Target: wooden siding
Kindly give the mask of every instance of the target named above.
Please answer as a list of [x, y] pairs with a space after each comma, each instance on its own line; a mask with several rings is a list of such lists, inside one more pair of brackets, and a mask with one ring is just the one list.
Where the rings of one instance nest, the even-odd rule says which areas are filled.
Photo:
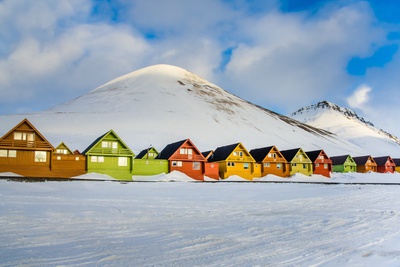
[[114, 131], [112, 129], [98, 138], [82, 153], [86, 155], [86, 168], [88, 173], [99, 173], [108, 175], [118, 180], [132, 180], [133, 158], [134, 154]]
[[144, 175], [142, 176], [156, 175], [164, 173], [168, 173], [169, 169], [169, 164], [168, 160], [151, 159], [151, 158], [147, 159], [145, 158], [143, 159], [134, 159], [133, 162], [132, 175]]

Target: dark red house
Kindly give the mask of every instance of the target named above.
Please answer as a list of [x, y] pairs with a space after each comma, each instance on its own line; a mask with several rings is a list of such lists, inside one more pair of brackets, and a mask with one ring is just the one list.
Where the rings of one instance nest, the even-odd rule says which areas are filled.
[[312, 162], [313, 168], [313, 174], [319, 174], [329, 178], [331, 177], [332, 167], [332, 162], [331, 160], [325, 152], [325, 151], [321, 149], [319, 150], [310, 151], [306, 152], [306, 153], [309, 158]]
[[377, 165], [377, 172], [380, 173], [393, 173], [395, 172], [395, 168], [396, 166], [393, 160], [390, 156], [385, 156], [381, 157], [374, 157], [374, 159]]

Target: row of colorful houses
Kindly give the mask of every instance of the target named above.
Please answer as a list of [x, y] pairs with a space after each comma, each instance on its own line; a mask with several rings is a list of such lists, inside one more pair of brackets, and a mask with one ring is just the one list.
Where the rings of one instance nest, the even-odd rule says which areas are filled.
[[132, 180], [132, 176], [147, 176], [179, 171], [196, 180], [204, 181], [205, 177], [217, 180], [224, 179], [234, 175], [250, 180], [271, 174], [282, 177], [289, 177], [297, 173], [307, 175], [318, 174], [329, 178], [332, 172], [394, 172], [400, 170], [400, 159], [393, 159], [389, 156], [381, 157], [364, 156], [358, 157], [352, 157], [348, 155], [329, 157], [323, 149], [311, 151], [305, 151], [301, 148], [286, 150], [280, 150], [275, 146], [271, 146], [247, 150], [242, 143], [237, 143], [219, 147], [212, 151], [200, 152], [190, 139], [183, 140], [169, 144], [159, 152], [155, 147], [147, 147], [136, 156], [132, 151], [112, 129], [96, 139], [81, 153], [77, 150], [72, 151], [64, 142], [55, 147], [25, 118], [0, 139], [0, 173], [10, 172], [27, 177], [56, 178], [70, 178], [89, 173], [105, 174], [119, 180]]

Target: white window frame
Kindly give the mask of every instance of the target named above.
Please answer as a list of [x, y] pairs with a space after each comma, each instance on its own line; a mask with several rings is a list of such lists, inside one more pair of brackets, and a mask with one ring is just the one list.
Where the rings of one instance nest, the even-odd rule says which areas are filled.
[[35, 156], [34, 161], [37, 162], [47, 162], [47, 152], [45, 151], [35, 151]]
[[128, 166], [128, 157], [118, 157], [118, 166], [124, 167]]

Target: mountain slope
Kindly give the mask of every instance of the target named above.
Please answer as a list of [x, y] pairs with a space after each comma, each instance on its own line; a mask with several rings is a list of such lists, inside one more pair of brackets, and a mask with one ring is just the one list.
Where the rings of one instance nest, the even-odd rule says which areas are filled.
[[[291, 114], [291, 118], [298, 120], [311, 126], [321, 128], [336, 134], [339, 139], [347, 141], [359, 147], [364, 147], [368, 152], [374, 156], [385, 155], [400, 156], [400, 140], [395, 136], [375, 127], [372, 123], [359, 116], [353, 111], [349, 109], [341, 107], [327, 101], [323, 101], [313, 105], [302, 108]], [[361, 153], [354, 153], [351, 155], [357, 155]]]
[[306, 150], [322, 148], [331, 154], [348, 153], [353, 152], [366, 153], [365, 148], [342, 140], [328, 131], [313, 127], [252, 104], [181, 68], [168, 65], [155, 65], [124, 75], [105, 84], [80, 97], [42, 112], [32, 114], [5, 116], [0, 117], [0, 136], [26, 116], [54, 146], [63, 141], [73, 149], [83, 150], [97, 137], [111, 129], [113, 129], [135, 153], [151, 145], [160, 150], [169, 143], [188, 138], [192, 140], [200, 150], [210, 150], [222, 145], [241, 142], [249, 149], [264, 146], [275, 145], [280, 149], [288, 149], [301, 146]]

